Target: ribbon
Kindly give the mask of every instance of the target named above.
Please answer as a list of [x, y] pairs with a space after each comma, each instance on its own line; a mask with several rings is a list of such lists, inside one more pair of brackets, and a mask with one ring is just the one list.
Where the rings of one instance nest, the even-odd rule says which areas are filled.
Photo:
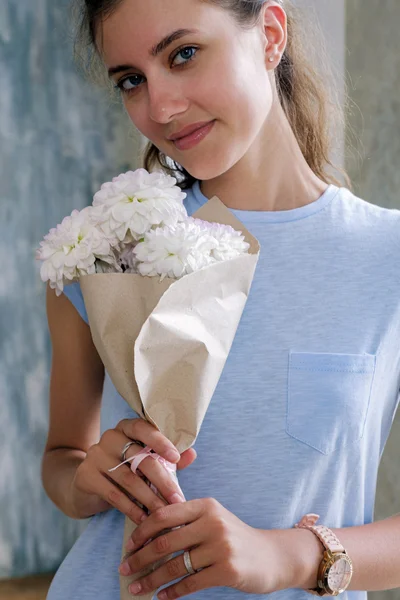
[[[131, 471], [136, 474], [137, 469], [143, 460], [149, 456], [158, 461], [170, 474], [175, 475], [176, 471], [176, 464], [168, 461], [155, 452], [150, 446], [147, 446], [144, 448], [135, 455], [127, 459], [108, 471], [113, 471], [128, 462], [132, 461], [131, 467]], [[158, 493], [157, 489], [150, 481], [150, 487], [154, 493]]]
[[[150, 447], [147, 446], [141, 449], [138, 453], [122, 462], [112, 469], [108, 469], [109, 472], [115, 470], [126, 463], [132, 461], [131, 468], [132, 472], [136, 474], [137, 469], [143, 460], [149, 456], [156, 460], [174, 477], [177, 483], [176, 470], [176, 463], [172, 463], [163, 458]], [[158, 495], [158, 489], [149, 480], [149, 485], [153, 492]], [[155, 538], [151, 538], [145, 543], [143, 547], [150, 543]], [[178, 526], [170, 529], [172, 531], [180, 528], [182, 526]], [[162, 558], [160, 563], [156, 563], [155, 568], [162, 564]], [[159, 535], [164, 532], [160, 532]]]

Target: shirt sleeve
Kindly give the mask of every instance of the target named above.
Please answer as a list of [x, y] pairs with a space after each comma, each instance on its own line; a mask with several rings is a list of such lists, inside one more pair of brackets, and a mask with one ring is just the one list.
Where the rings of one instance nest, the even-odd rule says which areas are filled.
[[79, 282], [76, 282], [65, 285], [63, 292], [77, 310], [83, 320], [88, 324], [89, 323], [83, 296]]

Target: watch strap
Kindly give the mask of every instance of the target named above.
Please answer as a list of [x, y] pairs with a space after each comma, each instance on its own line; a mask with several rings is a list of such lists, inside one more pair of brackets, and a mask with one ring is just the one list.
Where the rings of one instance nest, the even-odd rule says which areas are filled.
[[318, 526], [310, 526], [306, 527], [315, 533], [315, 534], [321, 541], [327, 550], [328, 549], [332, 553], [344, 553], [345, 549], [335, 534], [328, 528], [325, 526], [322, 525]]
[[336, 552], [344, 553], [345, 549], [333, 531], [324, 525], [315, 525], [320, 516], [313, 513], [309, 513], [304, 515], [300, 521], [293, 526], [297, 528], [311, 529], [315, 534], [320, 540], [326, 549], [333, 553], [338, 553]]
[[[328, 527], [321, 525], [315, 525], [319, 518], [319, 515], [313, 513], [305, 514], [300, 521], [293, 526], [297, 528], [309, 529], [316, 535], [326, 549], [333, 553], [346, 553], [345, 549], [335, 534]], [[316, 587], [318, 588], [306, 590], [310, 593], [314, 595], [324, 596], [329, 595], [323, 588]]]

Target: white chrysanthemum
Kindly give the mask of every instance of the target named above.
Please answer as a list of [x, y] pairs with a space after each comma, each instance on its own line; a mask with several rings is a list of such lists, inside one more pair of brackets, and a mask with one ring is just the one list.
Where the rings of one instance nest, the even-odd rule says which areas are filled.
[[107, 219], [100, 225], [109, 238], [115, 236], [124, 244], [138, 240], [150, 229], [154, 226], [174, 225], [188, 216], [183, 204], [186, 194], [176, 185], [176, 179], [159, 170], [149, 173], [146, 169], [140, 168], [134, 171], [129, 171], [113, 178], [112, 182], [107, 182], [102, 185], [100, 190], [94, 195], [93, 206], [98, 207], [103, 205]]
[[217, 223], [211, 223], [197, 219], [193, 219], [201, 229], [207, 232], [215, 238], [218, 243], [215, 249], [212, 250], [212, 256], [218, 261], [225, 261], [247, 252], [250, 247], [250, 244], [246, 242], [242, 233], [229, 225]]
[[170, 227], [161, 227], [148, 231], [145, 235], [143, 241], [139, 242], [133, 251], [139, 263], [137, 267], [139, 273], [143, 275], [154, 276], [162, 275], [162, 279], [166, 276], [173, 278], [178, 278], [215, 262], [210, 256], [210, 251], [215, 245], [215, 239], [200, 232], [198, 227], [187, 220]]
[[[137, 269], [140, 274], [145, 275], [178, 278], [198, 270], [219, 261], [226, 260], [247, 252], [249, 245], [244, 242], [239, 249], [236, 232], [232, 228], [226, 229], [220, 229], [207, 222], [192, 218], [188, 218], [183, 222], [179, 223], [172, 227], [161, 227], [146, 233], [143, 239], [132, 251], [139, 262]], [[228, 253], [225, 246], [229, 243], [229, 235], [237, 248]]]
[[90, 222], [100, 230], [103, 235], [107, 240], [116, 253], [122, 251], [123, 246], [117, 236], [115, 232], [110, 229], [109, 224], [109, 219], [108, 212], [103, 204], [98, 206], [93, 206], [87, 207], [88, 211], [88, 215]]
[[115, 257], [108, 241], [92, 222], [92, 207], [87, 207], [80, 211], [75, 210], [68, 216], [63, 219], [62, 223], [51, 229], [40, 244], [36, 254], [37, 259], [43, 261], [40, 272], [41, 278], [44, 282], [48, 281], [51, 288], [56, 290], [57, 297], [62, 293], [64, 284], [70, 281], [76, 281], [81, 275], [92, 274], [96, 272], [95, 260], [99, 259], [105, 263], [115, 264]]

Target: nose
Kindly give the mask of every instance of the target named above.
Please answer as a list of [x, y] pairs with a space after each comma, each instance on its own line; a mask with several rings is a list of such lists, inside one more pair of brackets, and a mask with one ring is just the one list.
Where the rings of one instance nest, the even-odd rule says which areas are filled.
[[187, 111], [188, 102], [180, 86], [170, 77], [167, 82], [159, 76], [150, 84], [148, 80], [149, 108], [149, 115], [152, 120], [159, 123], [168, 123], [179, 114]]

